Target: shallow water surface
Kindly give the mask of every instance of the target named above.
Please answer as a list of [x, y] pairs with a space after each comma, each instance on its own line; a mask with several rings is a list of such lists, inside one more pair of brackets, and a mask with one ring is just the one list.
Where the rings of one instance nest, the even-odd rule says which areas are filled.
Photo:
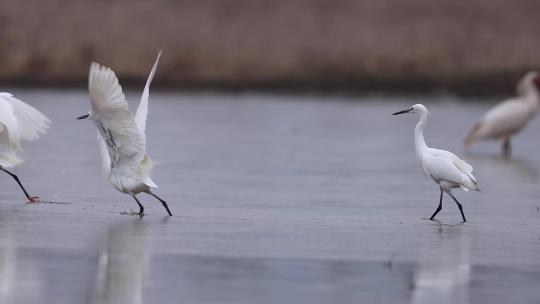
[[[126, 214], [139, 210], [131, 198], [112, 189], [101, 176], [95, 128], [90, 122], [74, 120], [90, 108], [85, 91], [47, 91], [21, 90], [12, 92], [40, 109], [54, 121], [53, 128], [41, 140], [24, 145], [26, 164], [14, 170], [32, 193], [51, 203], [26, 204], [14, 182], [4, 175], [0, 200], [0, 303], [253, 303], [509, 303], [538, 303], [540, 296], [540, 183], [537, 172], [540, 167], [539, 121], [535, 121], [514, 141], [514, 157], [510, 160], [498, 158], [499, 147], [494, 143], [479, 144], [465, 155], [461, 143], [469, 127], [495, 100], [484, 102], [446, 97], [358, 98], [204, 94], [196, 95], [152, 93], [147, 128], [148, 153], [158, 164], [152, 177], [159, 186], [155, 193], [166, 199], [175, 216], [168, 218], [161, 204], [148, 195], [139, 195], [147, 214], [142, 218]], [[446, 197], [437, 222], [427, 220], [438, 204], [438, 187], [422, 175], [415, 161], [412, 132], [417, 119], [412, 115], [394, 116], [390, 114], [421, 101], [433, 112], [426, 131], [428, 145], [455, 151], [473, 165], [483, 193], [455, 191], [469, 221], [463, 225], [456, 205]], [[134, 101], [139, 97], [128, 93], [128, 99]]]

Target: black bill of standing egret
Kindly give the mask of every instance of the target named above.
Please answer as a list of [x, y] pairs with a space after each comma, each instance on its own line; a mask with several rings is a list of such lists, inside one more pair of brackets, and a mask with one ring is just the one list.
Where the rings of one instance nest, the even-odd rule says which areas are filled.
[[443, 191], [445, 192], [452, 198], [459, 208], [463, 221], [466, 222], [466, 220], [462, 206], [452, 193], [452, 189], [456, 188], [460, 188], [467, 192], [470, 190], [480, 190], [477, 180], [473, 175], [473, 167], [461, 159], [451, 152], [444, 150], [436, 149], [428, 147], [425, 141], [423, 132], [427, 122], [427, 119], [430, 113], [424, 105], [416, 104], [409, 109], [392, 113], [395, 115], [409, 113], [415, 113], [419, 115], [419, 120], [415, 128], [414, 135], [414, 140], [416, 156], [425, 174], [438, 184], [440, 189], [439, 205], [436, 210], [430, 218], [432, 221], [442, 208]]
[[391, 115], [398, 115], [408, 113], [413, 111], [413, 110], [411, 107], [410, 109], [402, 110], [394, 113]]
[[153, 162], [146, 153], [146, 138], [145, 131], [148, 108], [149, 88], [157, 68], [161, 53], [160, 51], [149, 75], [136, 114], [132, 115], [115, 73], [109, 68], [94, 62], [91, 65], [89, 73], [89, 91], [91, 106], [89, 113], [81, 116], [76, 119], [89, 119], [94, 122], [98, 130], [97, 139], [101, 154], [103, 172], [116, 190], [131, 196], [139, 206], [139, 214], [143, 216], [144, 208], [136, 195], [142, 192], [150, 195], [157, 199], [162, 204], [169, 216], [173, 216], [166, 202], [150, 190], [158, 187], [149, 176], [153, 167]]
[[16, 98], [12, 94], [0, 92], [0, 169], [12, 177], [17, 183], [25, 195], [29, 202], [39, 202], [38, 196], [30, 196], [17, 175], [5, 169], [20, 165], [23, 161], [17, 153], [21, 151], [20, 144], [20, 140], [31, 141], [38, 139], [41, 135], [47, 131], [51, 123], [49, 119], [35, 108]]

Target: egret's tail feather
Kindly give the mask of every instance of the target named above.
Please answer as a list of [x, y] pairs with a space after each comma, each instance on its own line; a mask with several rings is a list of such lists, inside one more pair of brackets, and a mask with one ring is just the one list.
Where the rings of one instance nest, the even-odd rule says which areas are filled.
[[478, 184], [469, 185], [471, 184], [467, 185], [460, 185], [460, 188], [466, 192], [473, 191], [477, 191], [481, 192], [480, 188], [479, 188]]
[[471, 190], [476, 191], [480, 191], [480, 189], [479, 185], [476, 180], [472, 179], [467, 181], [463, 184], [459, 186], [463, 189], [463, 190], [467, 192]]
[[151, 188], [158, 188], [158, 187], [149, 176], [146, 176], [144, 180], [144, 184]]
[[150, 175], [154, 165], [153, 161], [150, 159], [148, 155], [145, 155], [142, 161], [140, 162], [139, 167], [139, 173], [142, 174], [146, 175]]
[[158, 187], [153, 181], [150, 177], [151, 172], [154, 166], [153, 161], [147, 156], [149, 155], [145, 155], [144, 159], [140, 162], [138, 174], [143, 177], [143, 183], [152, 188], [158, 188]]

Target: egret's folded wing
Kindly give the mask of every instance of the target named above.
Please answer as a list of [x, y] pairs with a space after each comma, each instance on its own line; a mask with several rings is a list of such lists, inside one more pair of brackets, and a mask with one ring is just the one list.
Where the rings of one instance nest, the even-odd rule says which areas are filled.
[[98, 129], [102, 136], [108, 150], [112, 166], [118, 165], [120, 161], [135, 168], [144, 157], [145, 153], [145, 143], [144, 138], [136, 125], [132, 115], [128, 108], [127, 102], [120, 86], [117, 78], [113, 71], [96, 63], [92, 63], [89, 76], [89, 90], [92, 106], [92, 115]]
[[145, 132], [146, 122], [148, 112], [149, 90], [150, 85], [152, 81], [158, 65], [160, 57], [162, 52], [159, 51], [157, 58], [153, 66], [149, 76], [146, 83], [144, 90], [142, 94], [140, 102], [134, 119], [140, 132], [145, 136]]
[[458, 164], [459, 168], [470, 173], [471, 172], [473, 171], [473, 167], [469, 164], [461, 159], [456, 155], [453, 153], [449, 151], [438, 149], [436, 149], [430, 148], [430, 154], [435, 155], [435, 156], [448, 159]]
[[32, 141], [38, 138], [42, 134], [46, 132], [50, 125], [51, 121], [43, 114], [33, 107], [7, 93], [0, 93], [0, 99], [6, 100], [10, 104], [18, 126], [20, 137], [23, 140]]
[[461, 184], [464, 180], [465, 175], [457, 168], [452, 159], [438, 155], [425, 155], [423, 158], [423, 164], [426, 171], [433, 178], [437, 180], [443, 180]]

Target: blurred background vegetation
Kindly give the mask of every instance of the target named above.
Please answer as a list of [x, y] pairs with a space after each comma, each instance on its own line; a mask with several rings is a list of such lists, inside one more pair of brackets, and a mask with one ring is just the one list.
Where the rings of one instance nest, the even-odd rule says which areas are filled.
[[488, 93], [511, 92], [518, 78], [526, 71], [540, 67], [540, 1], [536, 0], [331, 0], [94, 0], [1, 0], [0, 5], [0, 83], [19, 85], [49, 85], [85, 86], [89, 63], [94, 60], [113, 68], [125, 84], [138, 85], [144, 82], [158, 49], [163, 49], [164, 53], [157, 77], [157, 84], [172, 88], [267, 89], [363, 92], [367, 91], [442, 90], [469, 93]]

